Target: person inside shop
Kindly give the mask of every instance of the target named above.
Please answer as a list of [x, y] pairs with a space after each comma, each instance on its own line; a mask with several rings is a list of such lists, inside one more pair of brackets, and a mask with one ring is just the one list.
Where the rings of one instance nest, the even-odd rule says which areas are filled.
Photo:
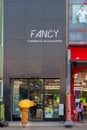
[[78, 112], [77, 120], [79, 121], [83, 121], [83, 114], [84, 108], [82, 102], [83, 101], [80, 101], [77, 106], [76, 108], [77, 114]]

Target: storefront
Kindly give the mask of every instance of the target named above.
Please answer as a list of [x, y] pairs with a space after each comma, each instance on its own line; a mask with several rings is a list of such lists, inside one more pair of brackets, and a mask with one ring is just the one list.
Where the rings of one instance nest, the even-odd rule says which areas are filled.
[[3, 61], [4, 59], [3, 65], [4, 69], [3, 76], [3, 83], [5, 110], [6, 120], [19, 120], [21, 115], [19, 109], [17, 105], [19, 100], [25, 98], [31, 99], [36, 102], [36, 106], [29, 110], [29, 120], [54, 120], [52, 121], [59, 120], [64, 120], [65, 93], [66, 91], [66, 1], [62, 0], [50, 0], [52, 1], [46, 0], [4, 0], [4, 54]]
[[[13, 120], [17, 120], [18, 119], [20, 120], [21, 115], [20, 110], [18, 106], [18, 104], [19, 100], [24, 99], [29, 99], [35, 102], [36, 106], [30, 108], [29, 113], [29, 120], [59, 120], [64, 120], [63, 115], [64, 117], [64, 104], [61, 104], [60, 99], [61, 98], [60, 93], [60, 79], [41, 79], [35, 78], [37, 79], [11, 79], [11, 83], [12, 93], [12, 105], [11, 103], [12, 109], [11, 108], [12, 112], [11, 110], [12, 115], [11, 115]], [[63, 117], [60, 119], [59, 118], [59, 117]]]
[[79, 72], [77, 68], [77, 72], [75, 74], [75, 68], [74, 71], [74, 103], [75, 107], [74, 105], [75, 108], [80, 100], [81, 101], [83, 102], [84, 110], [84, 119], [87, 120], [87, 63], [85, 60], [85, 63], [83, 62], [82, 66], [78, 67], [79, 68]]
[[72, 114], [73, 120], [75, 120], [74, 117], [74, 111], [79, 101], [82, 101], [83, 102], [84, 110], [84, 119], [87, 120], [87, 59], [86, 61], [87, 57], [86, 50], [87, 48], [84, 46], [72, 46], [68, 48], [71, 50], [71, 91], [72, 95], [71, 102], [72, 102], [71, 106], [72, 110]]
[[[85, 116], [87, 119], [87, 95], [87, 86], [86, 82], [87, 78], [87, 35], [87, 22], [86, 13], [85, 15], [87, 8], [87, 0], [83, 1], [84, 0], [75, 1], [77, 0], [69, 0], [68, 3], [69, 4], [68, 9], [68, 19], [69, 23], [68, 30], [69, 28], [68, 35], [69, 33], [68, 44], [68, 50], [69, 48], [71, 53], [70, 58], [70, 66], [71, 70], [70, 75], [70, 84], [71, 100], [71, 105], [72, 119], [74, 115], [73, 114], [76, 106], [79, 101], [82, 100], [85, 108]], [[84, 11], [85, 13], [82, 15], [80, 14]], [[81, 20], [83, 20], [83, 16], [84, 14], [84, 21]], [[83, 10], [82, 8], [83, 6]]]

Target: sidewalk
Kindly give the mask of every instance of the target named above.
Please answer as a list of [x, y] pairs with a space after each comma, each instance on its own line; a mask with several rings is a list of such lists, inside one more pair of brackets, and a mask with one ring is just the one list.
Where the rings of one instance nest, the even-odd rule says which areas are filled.
[[[56, 127], [60, 126], [58, 127], [64, 126], [64, 122], [47, 122], [49, 121], [45, 122], [46, 121], [42, 122], [31, 122], [31, 121], [26, 125], [29, 126], [58, 126]], [[22, 126], [21, 122], [9, 122], [9, 126]], [[77, 126], [87, 126], [87, 122], [84, 122], [80, 123], [74, 122], [74, 126], [76, 127]]]
[[[43, 121], [45, 122], [41, 121], [43, 122], [35, 122], [29, 121], [31, 122], [28, 122], [27, 126], [63, 126], [64, 122], [49, 122], [47, 121], [48, 122]], [[22, 126], [21, 122], [9, 122], [9, 126]]]

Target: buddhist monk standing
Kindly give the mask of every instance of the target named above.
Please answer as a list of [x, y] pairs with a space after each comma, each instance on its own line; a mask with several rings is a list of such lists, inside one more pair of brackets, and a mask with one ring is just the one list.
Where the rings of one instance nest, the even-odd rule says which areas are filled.
[[26, 127], [26, 126], [28, 122], [28, 108], [20, 108], [22, 116], [21, 120], [22, 122], [22, 127]]

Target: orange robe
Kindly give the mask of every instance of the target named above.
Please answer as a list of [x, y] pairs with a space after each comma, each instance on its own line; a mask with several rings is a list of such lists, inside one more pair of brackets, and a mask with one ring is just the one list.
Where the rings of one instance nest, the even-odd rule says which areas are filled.
[[28, 122], [28, 108], [19, 108], [21, 109], [22, 117], [21, 122], [22, 120], [22, 124], [27, 124]]

